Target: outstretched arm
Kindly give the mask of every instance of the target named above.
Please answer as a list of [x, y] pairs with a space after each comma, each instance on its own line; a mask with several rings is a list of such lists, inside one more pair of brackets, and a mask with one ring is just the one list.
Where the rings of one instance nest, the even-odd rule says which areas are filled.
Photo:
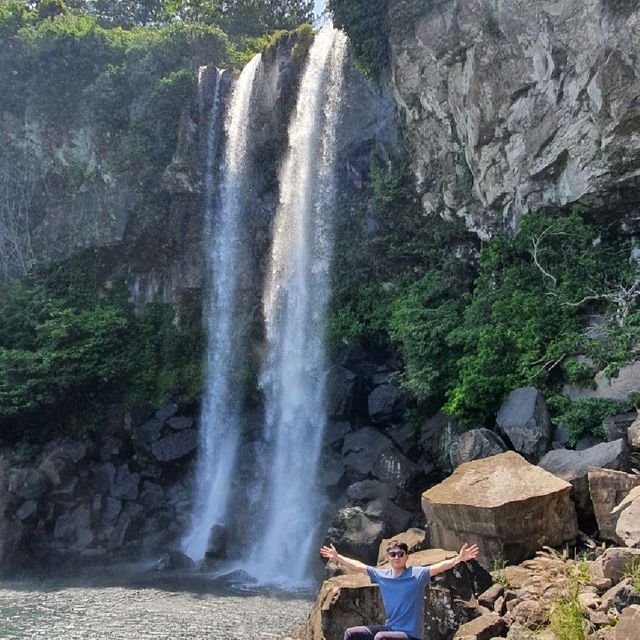
[[362, 562], [340, 555], [335, 548], [333, 544], [326, 546], [321, 547], [320, 552], [321, 556], [331, 561], [335, 562], [349, 570], [360, 573], [367, 573], [367, 566]]
[[477, 545], [469, 546], [465, 543], [456, 557], [434, 564], [429, 567], [431, 577], [451, 569], [461, 562], [465, 562], [476, 558], [479, 553]]

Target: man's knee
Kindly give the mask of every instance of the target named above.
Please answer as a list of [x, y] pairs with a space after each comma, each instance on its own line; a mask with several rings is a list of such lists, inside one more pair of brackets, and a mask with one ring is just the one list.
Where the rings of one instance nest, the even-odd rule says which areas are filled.
[[368, 627], [364, 626], [357, 626], [355, 627], [351, 627], [346, 629], [344, 635], [344, 640], [373, 640], [374, 635]]
[[400, 632], [388, 631], [382, 630], [375, 634], [373, 640], [409, 640], [409, 636], [404, 632]]

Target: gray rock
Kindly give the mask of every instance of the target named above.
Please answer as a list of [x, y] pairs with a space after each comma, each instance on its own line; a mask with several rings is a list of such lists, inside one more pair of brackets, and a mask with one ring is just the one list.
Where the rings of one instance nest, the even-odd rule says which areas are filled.
[[627, 440], [628, 436], [628, 431], [630, 427], [638, 417], [637, 411], [619, 414], [605, 418], [602, 424], [602, 428], [608, 442], [622, 438]]
[[325, 444], [334, 451], [341, 452], [345, 437], [350, 428], [350, 423], [346, 421], [339, 421], [329, 420], [326, 427], [324, 437]]
[[421, 431], [420, 440], [421, 448], [424, 453], [421, 463], [424, 468], [428, 468], [433, 464], [444, 473], [450, 473], [453, 469], [451, 463], [450, 451], [452, 442], [462, 431], [456, 424], [454, 418], [439, 412], [423, 424]]
[[37, 513], [38, 507], [36, 500], [28, 500], [21, 505], [15, 512], [15, 517], [22, 521], [27, 520], [33, 516]]
[[177, 413], [178, 409], [178, 405], [174, 403], [170, 403], [157, 410], [155, 414], [155, 418], [160, 421], [165, 421], [172, 417]]
[[531, 460], [538, 461], [549, 448], [551, 436], [551, 430], [549, 414], [544, 398], [538, 390], [532, 387], [526, 387], [512, 391], [502, 405], [497, 414], [496, 422], [500, 430], [512, 445], [515, 450]]
[[84, 546], [89, 546], [93, 538], [93, 533], [91, 527], [90, 509], [86, 505], [81, 505], [71, 511], [68, 511], [62, 514], [56, 521], [53, 534], [55, 539], [61, 542], [71, 544], [80, 542]]
[[351, 484], [348, 488], [346, 494], [349, 500], [355, 504], [363, 504], [379, 498], [393, 498], [395, 493], [393, 489], [390, 485], [383, 483], [378, 480], [367, 479]]
[[152, 444], [152, 452], [155, 458], [161, 462], [167, 462], [177, 460], [191, 453], [197, 448], [198, 440], [198, 435], [195, 429], [184, 429], [184, 430], [172, 433], [158, 440]]
[[108, 542], [108, 547], [110, 551], [119, 550], [126, 542], [135, 537], [143, 522], [143, 508], [138, 504], [131, 502], [127, 502], [121, 512]]
[[221, 558], [225, 558], [229, 539], [229, 533], [225, 526], [221, 524], [214, 524], [211, 529], [207, 545], [207, 550], [206, 554], [210, 557]]
[[105, 495], [109, 493], [116, 477], [116, 468], [114, 464], [110, 462], [98, 465], [93, 468], [94, 483], [97, 491]]
[[397, 421], [401, 418], [404, 402], [404, 396], [395, 384], [381, 384], [373, 389], [373, 391], [369, 394], [367, 403], [369, 415], [374, 424], [388, 424]]
[[383, 434], [371, 427], [366, 427], [350, 433], [345, 437], [342, 452], [344, 464], [348, 471], [360, 479], [364, 478], [372, 472], [375, 463], [384, 449], [394, 449], [395, 446], [391, 440]]
[[194, 419], [189, 417], [172, 417], [167, 420], [166, 423], [169, 427], [175, 431], [179, 431], [185, 429], [193, 427], [194, 423]]
[[635, 449], [640, 449], [640, 415], [634, 421], [629, 428], [627, 436], [628, 436], [628, 441], [631, 447]]
[[122, 501], [107, 496], [105, 503], [104, 510], [102, 516], [102, 522], [103, 526], [110, 525], [115, 525], [122, 509]]
[[99, 457], [101, 462], [108, 462], [119, 455], [122, 451], [123, 445], [122, 441], [118, 438], [112, 437], [108, 437], [99, 449]]
[[124, 464], [117, 468], [115, 478], [109, 492], [111, 496], [116, 499], [133, 500], [137, 500], [139, 495], [140, 474], [131, 472], [127, 464]]
[[347, 420], [360, 414], [364, 413], [365, 403], [364, 389], [361, 376], [346, 368], [338, 365], [331, 368], [327, 377], [327, 396], [328, 418], [335, 420]]
[[576, 444], [575, 451], [584, 451], [588, 449], [592, 448], [603, 443], [603, 440], [597, 437], [590, 434], [587, 434], [580, 439]]
[[191, 558], [179, 550], [173, 550], [165, 554], [162, 559], [158, 562], [154, 568], [157, 570], [170, 571], [187, 571], [195, 569], [195, 564]]
[[163, 488], [158, 484], [145, 480], [143, 483], [139, 501], [141, 505], [145, 507], [145, 509], [150, 510], [158, 509], [162, 507], [166, 504], [166, 497]]
[[372, 475], [376, 478], [399, 489], [405, 489], [409, 488], [411, 484], [419, 475], [419, 468], [398, 450], [394, 449], [383, 449], [373, 464]]
[[327, 539], [339, 548], [342, 554], [360, 559], [369, 564], [375, 563], [378, 546], [384, 536], [384, 523], [366, 515], [361, 507], [345, 507], [337, 512], [327, 532]]
[[153, 418], [138, 426], [134, 430], [134, 437], [140, 442], [145, 445], [150, 445], [161, 437], [163, 424], [160, 420]]
[[461, 464], [474, 460], [488, 457], [508, 450], [506, 446], [500, 437], [488, 429], [473, 429], [462, 434], [454, 438], [451, 447], [450, 455], [453, 468], [457, 467]]
[[591, 502], [588, 485], [588, 467], [597, 467], [608, 469], [620, 470], [624, 468], [626, 461], [627, 449], [625, 440], [620, 439], [614, 442], [600, 444], [580, 452], [569, 450], [553, 450], [546, 454], [539, 462], [539, 466], [572, 484], [572, 497], [581, 513], [591, 513], [593, 509]]
[[385, 433], [392, 439], [405, 456], [415, 459], [415, 455], [419, 450], [419, 440], [420, 434], [415, 425], [404, 423], [390, 425], [385, 429]]
[[22, 468], [14, 468], [9, 471], [8, 489], [9, 493], [25, 500], [31, 500], [36, 499], [43, 495], [48, 489], [48, 481], [46, 475], [41, 471], [32, 467], [26, 467]]
[[625, 578], [602, 595], [600, 609], [607, 612], [611, 607], [615, 607], [620, 612], [631, 605], [640, 605], [640, 592], [633, 587], [629, 578]]
[[386, 498], [376, 498], [365, 506], [364, 511], [365, 515], [384, 522], [384, 535], [387, 537], [392, 537], [396, 534], [406, 531], [409, 527], [414, 517], [414, 514], [399, 507], [390, 500]]

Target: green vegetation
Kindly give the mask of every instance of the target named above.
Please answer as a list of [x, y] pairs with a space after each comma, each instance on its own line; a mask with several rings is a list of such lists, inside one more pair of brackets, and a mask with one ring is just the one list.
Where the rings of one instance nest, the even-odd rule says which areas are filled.
[[[586, 383], [593, 378], [593, 369], [574, 357], [584, 355], [593, 366], [613, 374], [621, 366], [637, 358], [640, 350], [640, 309], [632, 291], [638, 276], [638, 264], [630, 259], [632, 244], [616, 227], [599, 224], [578, 210], [560, 217], [531, 213], [522, 217], [517, 236], [497, 236], [478, 248], [457, 224], [434, 215], [424, 219], [406, 166], [383, 162], [373, 154], [370, 169], [371, 188], [363, 203], [341, 202], [340, 208], [348, 212], [343, 223], [351, 229], [344, 247], [338, 243], [333, 305], [329, 325], [334, 347], [358, 337], [375, 350], [397, 347], [405, 363], [400, 380], [415, 402], [418, 417], [442, 406], [466, 426], [490, 425], [506, 393], [519, 386], [532, 385], [544, 391], [550, 401], [554, 422], [565, 426], [573, 443], [588, 431], [596, 434], [603, 417], [627, 409], [633, 404], [594, 400], [573, 403], [559, 393], [566, 382]], [[353, 230], [363, 209], [378, 228], [370, 238]]]
[[503, 557], [493, 558], [491, 565], [491, 573], [493, 578], [495, 582], [502, 585], [505, 589], [510, 587], [510, 583], [506, 573], [507, 562]]
[[134, 314], [122, 287], [113, 287], [99, 295], [92, 286], [93, 275], [73, 265], [72, 277], [61, 267], [41, 278], [28, 277], [0, 288], [0, 437], [7, 440], [33, 442], [60, 434], [69, 435], [100, 426], [102, 409], [109, 404], [125, 406], [157, 406], [171, 399], [186, 403], [195, 402], [201, 390], [201, 358], [203, 339], [197, 310], [183, 318], [180, 327], [175, 326], [174, 311], [170, 305], [149, 304], [140, 316]]
[[568, 577], [568, 582], [562, 594], [553, 603], [549, 613], [549, 627], [558, 640], [587, 640], [591, 629], [590, 623], [578, 598], [581, 586], [589, 580], [589, 571], [581, 561], [577, 567]]
[[633, 556], [627, 563], [624, 571], [623, 578], [630, 580], [630, 584], [638, 591], [640, 591], [640, 556]]

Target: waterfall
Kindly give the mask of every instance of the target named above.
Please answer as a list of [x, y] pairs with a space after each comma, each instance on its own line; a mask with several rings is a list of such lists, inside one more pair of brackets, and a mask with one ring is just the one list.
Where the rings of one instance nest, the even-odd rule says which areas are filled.
[[[208, 245], [207, 258], [210, 279], [207, 315], [208, 343], [206, 357], [206, 387], [203, 398], [193, 512], [191, 527], [182, 542], [183, 551], [196, 561], [202, 560], [207, 550], [212, 527], [225, 522], [230, 497], [232, 473], [235, 463], [241, 426], [241, 394], [237, 380], [238, 358], [241, 348], [236, 295], [239, 247], [239, 239], [250, 181], [251, 152], [248, 131], [256, 75], [261, 63], [261, 56], [257, 54], [242, 71], [232, 92], [225, 118], [226, 147], [219, 195], [216, 199], [213, 176], [216, 137], [209, 126], [205, 167], [205, 211], [208, 221], [205, 225]], [[213, 104], [217, 105], [218, 97], [214, 96]]]
[[332, 240], [332, 212], [335, 188], [334, 175], [336, 136], [347, 43], [346, 35], [327, 24], [316, 37], [302, 77], [295, 111], [288, 132], [288, 151], [279, 176], [280, 194], [274, 225], [272, 250], [263, 301], [268, 351], [260, 382], [265, 398], [265, 438], [270, 449], [268, 487], [265, 494], [264, 517], [260, 525], [262, 538], [255, 547], [250, 571], [259, 581], [292, 585], [304, 583], [312, 547], [317, 540], [318, 517], [324, 501], [315, 484], [325, 422], [325, 381], [324, 317], [328, 298]]

